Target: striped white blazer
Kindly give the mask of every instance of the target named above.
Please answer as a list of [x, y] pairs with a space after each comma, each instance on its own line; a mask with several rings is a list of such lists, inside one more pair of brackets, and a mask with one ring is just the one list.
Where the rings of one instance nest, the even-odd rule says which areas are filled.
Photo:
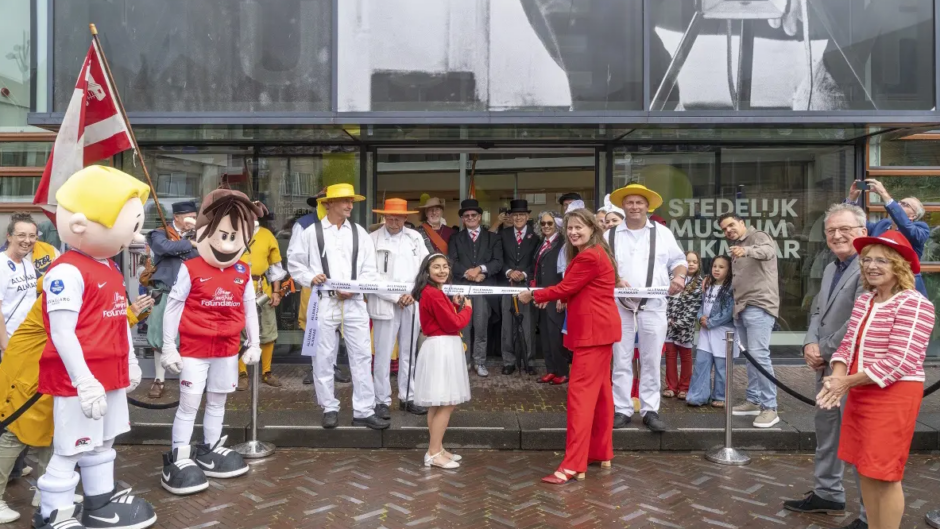
[[[914, 290], [903, 290], [883, 303], [873, 303], [874, 293], [868, 292], [859, 297], [855, 303], [846, 333], [840, 346], [833, 355], [829, 365], [839, 361], [850, 366], [854, 360], [856, 336], [861, 331], [858, 365], [859, 370], [864, 372], [882, 388], [897, 381], [925, 381], [923, 365], [929, 338], [932, 332], [935, 318], [933, 304]], [[872, 313], [863, 329], [858, 328], [873, 302]]]

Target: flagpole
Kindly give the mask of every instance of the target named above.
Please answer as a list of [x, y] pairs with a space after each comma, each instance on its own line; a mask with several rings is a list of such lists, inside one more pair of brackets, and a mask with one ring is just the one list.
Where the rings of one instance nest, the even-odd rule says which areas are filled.
[[143, 172], [151, 191], [161, 223], [166, 230], [169, 231], [169, 227], [158, 200], [157, 194], [138, 144], [135, 134], [130, 124], [120, 95], [102, 46], [99, 39], [96, 24], [92, 23], [89, 25], [97, 52], [100, 54], [104, 69], [109, 81], [121, 115], [129, 134], [135, 154], [140, 162]]

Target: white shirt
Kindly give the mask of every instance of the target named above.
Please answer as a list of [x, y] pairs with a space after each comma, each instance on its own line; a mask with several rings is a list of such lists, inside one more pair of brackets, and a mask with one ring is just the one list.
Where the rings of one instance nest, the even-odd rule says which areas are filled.
[[[377, 273], [381, 281], [404, 283], [411, 283], [415, 281], [421, 262], [429, 253], [422, 237], [417, 231], [404, 227], [396, 234], [390, 234], [384, 226], [370, 235], [375, 245], [375, 249]], [[396, 304], [401, 295], [397, 294], [379, 294], [381, 298]], [[332, 261], [330, 265], [332, 270]]]
[[0, 290], [2, 294], [0, 306], [9, 338], [23, 321], [37, 298], [36, 286], [37, 282], [37, 276], [30, 255], [23, 259], [21, 263], [14, 262], [6, 252], [2, 252], [2, 259], [0, 259]]
[[[469, 237], [470, 235], [471, 241], [474, 241], [479, 238], [481, 231], [481, 227], [474, 229], [467, 229]], [[483, 274], [487, 274], [487, 267], [484, 265], [479, 265], [481, 270]]]
[[[650, 241], [650, 227], [654, 228], [656, 236], [656, 251], [651, 287], [665, 287], [670, 285], [670, 273], [680, 266], [687, 266], [684, 252], [669, 229], [648, 219], [645, 227], [640, 230], [629, 230], [625, 222], [605, 234], [608, 244], [612, 236], [616, 237], [615, 247], [619, 276], [628, 282], [631, 287], [639, 288], [647, 286], [647, 277]], [[666, 298], [651, 298], [645, 306], [645, 310], [666, 310]]]
[[[357, 229], [359, 245], [357, 263], [357, 281], [378, 281], [374, 242], [365, 229], [346, 220], [338, 227], [330, 223], [324, 218], [322, 223], [324, 244], [325, 248], [321, 250], [318, 246], [316, 234], [316, 224], [312, 224], [300, 232], [295, 231], [288, 248], [288, 272], [301, 286], [310, 287], [315, 276], [324, 273], [320, 256], [325, 253], [328, 257], [331, 280], [351, 280], [351, 262], [353, 245], [352, 238], [352, 229]], [[353, 299], [362, 299], [362, 294], [356, 294]]]
[[[524, 239], [527, 231], [527, 224], [520, 230], [512, 226], [512, 231], [514, 239], [517, 241], [521, 238]], [[505, 275], [508, 279], [510, 273], [514, 270], [507, 270]], [[523, 275], [527, 278], [527, 274], [523, 271]]]

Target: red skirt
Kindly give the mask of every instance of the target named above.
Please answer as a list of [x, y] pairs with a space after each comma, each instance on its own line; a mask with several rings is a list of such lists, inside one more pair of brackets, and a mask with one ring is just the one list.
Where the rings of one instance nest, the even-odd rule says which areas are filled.
[[923, 395], [923, 382], [900, 381], [883, 388], [875, 384], [855, 387], [849, 390], [842, 421], [838, 457], [845, 462], [855, 466], [860, 474], [869, 478], [891, 482], [901, 481], [908, 456]]

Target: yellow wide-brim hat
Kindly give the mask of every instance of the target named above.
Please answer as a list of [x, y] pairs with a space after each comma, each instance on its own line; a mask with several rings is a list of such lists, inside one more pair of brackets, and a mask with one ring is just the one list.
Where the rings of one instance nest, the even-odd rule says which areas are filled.
[[617, 207], [622, 207], [623, 199], [630, 195], [637, 195], [642, 196], [648, 201], [649, 205], [648, 212], [652, 213], [663, 204], [663, 200], [661, 196], [654, 191], [649, 189], [645, 186], [638, 184], [631, 184], [616, 190], [610, 194], [610, 202]]
[[318, 204], [335, 199], [351, 198], [355, 202], [365, 201], [365, 197], [361, 195], [356, 194], [353, 185], [344, 183], [329, 186], [326, 191], [326, 196], [317, 199]]

